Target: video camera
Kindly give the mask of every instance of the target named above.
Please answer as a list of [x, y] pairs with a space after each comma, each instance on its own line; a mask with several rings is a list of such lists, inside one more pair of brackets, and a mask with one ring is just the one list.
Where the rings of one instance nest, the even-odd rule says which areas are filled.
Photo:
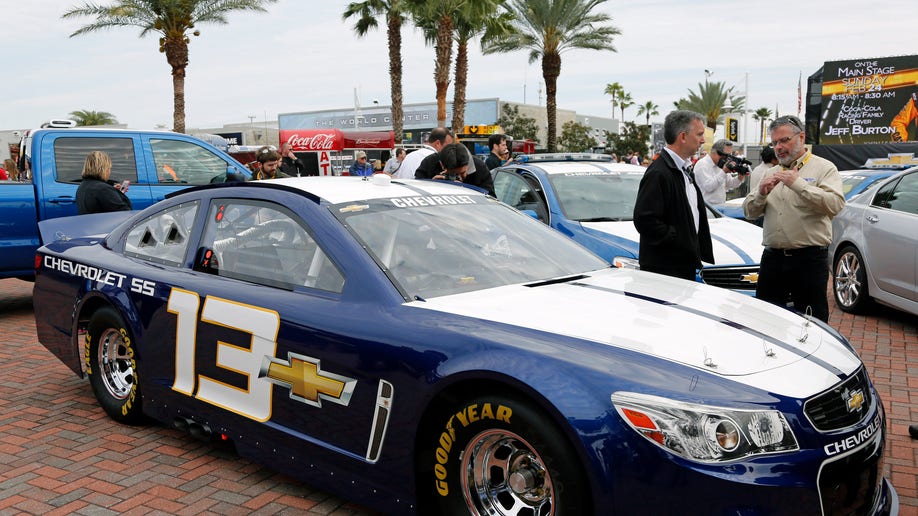
[[722, 155], [717, 164], [718, 168], [724, 169], [724, 167], [731, 172], [734, 172], [740, 175], [746, 175], [750, 173], [752, 162], [744, 158], [731, 155]]

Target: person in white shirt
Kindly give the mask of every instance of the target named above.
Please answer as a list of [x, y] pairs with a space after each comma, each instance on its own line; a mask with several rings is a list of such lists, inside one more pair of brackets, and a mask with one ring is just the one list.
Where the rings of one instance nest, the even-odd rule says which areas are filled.
[[393, 176], [396, 179], [414, 179], [416, 170], [424, 158], [430, 155], [438, 152], [446, 145], [453, 143], [453, 136], [450, 130], [444, 127], [438, 127], [433, 129], [428, 137], [427, 142], [422, 148], [413, 151], [408, 154], [402, 162], [402, 164]]
[[721, 139], [712, 144], [710, 153], [695, 164], [693, 171], [698, 185], [706, 202], [715, 205], [726, 202], [726, 192], [734, 189], [742, 184], [746, 176], [732, 173], [725, 164], [723, 168], [717, 166], [718, 162], [725, 156], [732, 156], [733, 141]]
[[396, 148], [394, 156], [389, 159], [386, 163], [383, 169], [383, 172], [389, 175], [393, 175], [400, 169], [403, 162], [406, 156], [406, 150], [401, 147]]

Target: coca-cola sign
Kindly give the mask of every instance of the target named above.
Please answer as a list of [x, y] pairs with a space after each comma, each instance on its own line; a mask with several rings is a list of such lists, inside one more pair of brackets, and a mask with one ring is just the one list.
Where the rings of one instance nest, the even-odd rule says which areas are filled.
[[334, 133], [317, 133], [309, 135], [302, 135], [296, 132], [287, 137], [286, 143], [290, 144], [295, 150], [307, 150], [311, 151], [326, 150], [333, 150], [336, 139]]

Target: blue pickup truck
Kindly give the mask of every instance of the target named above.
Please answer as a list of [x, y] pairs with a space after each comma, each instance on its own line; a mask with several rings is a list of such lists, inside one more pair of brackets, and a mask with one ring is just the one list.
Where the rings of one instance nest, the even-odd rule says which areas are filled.
[[201, 140], [184, 134], [161, 131], [144, 131], [112, 129], [70, 128], [50, 128], [31, 131], [23, 139], [20, 148], [26, 166], [23, 175], [32, 181], [0, 181], [0, 278], [15, 277], [30, 279], [34, 276], [34, 252], [42, 243], [37, 222], [77, 214], [75, 196], [86, 155], [93, 150], [106, 152], [113, 162], [111, 178], [114, 182], [131, 181], [127, 192], [134, 209], [142, 209], [164, 198], [166, 194], [189, 186], [249, 178], [249, 172], [244, 166], [224, 152]]

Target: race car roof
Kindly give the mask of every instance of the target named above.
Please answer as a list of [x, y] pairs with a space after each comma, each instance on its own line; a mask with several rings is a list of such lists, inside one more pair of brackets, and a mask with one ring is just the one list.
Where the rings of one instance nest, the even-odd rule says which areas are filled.
[[370, 177], [304, 177], [279, 179], [270, 181], [290, 187], [301, 189], [333, 204], [352, 201], [401, 197], [440, 195], [484, 195], [479, 192], [450, 182], [431, 180], [393, 180], [386, 174], [376, 174]]

